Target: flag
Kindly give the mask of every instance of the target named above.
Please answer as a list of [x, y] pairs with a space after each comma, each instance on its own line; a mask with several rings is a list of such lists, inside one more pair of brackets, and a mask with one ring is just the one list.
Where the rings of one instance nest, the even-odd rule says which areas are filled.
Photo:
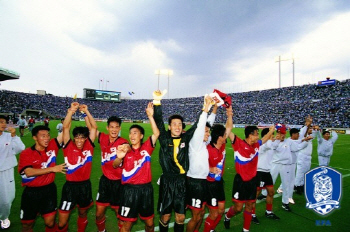
[[73, 99], [77, 99], [77, 93], [76, 93], [73, 98]]

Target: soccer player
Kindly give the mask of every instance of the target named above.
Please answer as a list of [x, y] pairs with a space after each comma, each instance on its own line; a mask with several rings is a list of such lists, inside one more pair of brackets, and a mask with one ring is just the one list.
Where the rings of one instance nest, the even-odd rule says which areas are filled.
[[159, 139], [160, 145], [159, 156], [159, 160], [163, 173], [160, 179], [159, 197], [158, 204], [158, 210], [161, 216], [159, 222], [159, 228], [161, 232], [165, 232], [168, 231], [168, 225], [173, 209], [175, 212], [175, 219], [174, 232], [180, 232], [184, 231], [185, 210], [186, 200], [186, 173], [189, 167], [189, 159], [188, 157], [189, 143], [197, 126], [197, 122], [196, 121], [190, 129], [183, 133], [184, 123], [183, 117], [179, 115], [173, 115], [168, 118], [168, 132], [165, 129], [162, 112], [161, 100], [165, 92], [155, 91], [153, 94], [154, 114], [154, 118], [160, 133]]
[[21, 140], [16, 134], [15, 128], [9, 127], [6, 130], [7, 124], [7, 119], [4, 115], [0, 115], [0, 197], [0, 223], [1, 229], [6, 229], [10, 227], [10, 220], [7, 218], [9, 217], [12, 203], [15, 197], [15, 187], [14, 172], [14, 168], [17, 164], [16, 154], [20, 152], [25, 149], [25, 146]]
[[210, 129], [214, 122], [217, 110], [217, 104], [214, 104], [214, 108], [208, 118], [208, 113], [212, 103], [212, 99], [208, 96], [207, 96], [204, 103], [203, 110], [200, 117], [194, 134], [189, 144], [189, 169], [187, 173], [187, 208], [191, 209], [192, 215], [191, 219], [187, 224], [186, 232], [194, 231], [198, 232], [204, 216], [205, 210], [205, 205], [207, 201], [207, 178], [209, 171], [209, 156], [206, 143], [210, 135]]
[[310, 140], [310, 137], [304, 138], [300, 141], [297, 141], [299, 137], [299, 130], [293, 128], [290, 132], [291, 137], [286, 139], [285, 138], [286, 133], [286, 129], [284, 125], [277, 130], [276, 140], [271, 145], [274, 152], [271, 169], [271, 173], [274, 184], [279, 174], [281, 178], [283, 192], [282, 193], [282, 208], [291, 213], [291, 210], [289, 204], [292, 200], [289, 199], [293, 197], [292, 196], [294, 187], [295, 171], [296, 152], [300, 151], [300, 150], [305, 148], [307, 145], [306, 141]]
[[[257, 197], [261, 193], [262, 189], [266, 189], [267, 194], [266, 199], [266, 208], [265, 217], [272, 219], [277, 220], [281, 219], [272, 212], [273, 207], [274, 187], [272, 177], [270, 173], [272, 159], [273, 155], [273, 151], [271, 147], [271, 143], [273, 139], [273, 135], [272, 133], [269, 140], [264, 144], [260, 146], [259, 151], [259, 155], [257, 169], [258, 184], [257, 191]], [[253, 205], [252, 218], [252, 222], [256, 224], [260, 224], [260, 223], [255, 213], [256, 202], [254, 202]], [[269, 128], [264, 128], [261, 132], [261, 136], [262, 138], [269, 132]]]
[[131, 126], [129, 130], [129, 137], [131, 145], [131, 150], [123, 157], [122, 187], [119, 211], [118, 212], [118, 218], [123, 221], [122, 232], [127, 232], [131, 231], [132, 226], [139, 216], [145, 223], [145, 232], [154, 232], [154, 202], [153, 187], [151, 183], [152, 178], [151, 171], [151, 156], [154, 150], [158, 138], [160, 134], [153, 117], [154, 111], [151, 101], [146, 108], [146, 112], [152, 128], [153, 134], [144, 143], [143, 140], [145, 133], [144, 128], [136, 124]]
[[44, 126], [49, 127], [49, 122], [50, 120], [48, 116], [46, 116], [46, 117], [43, 122], [44, 122]]
[[235, 203], [231, 206], [226, 214], [225, 213], [224, 225], [226, 229], [230, 229], [230, 218], [241, 212], [245, 203], [245, 208], [243, 216], [244, 220], [243, 231], [249, 231], [252, 217], [253, 203], [255, 202], [258, 183], [257, 170], [259, 147], [267, 141], [273, 133], [276, 127], [271, 126], [268, 133], [259, 141], [258, 127], [254, 126], [247, 126], [245, 129], [245, 139], [242, 140], [231, 132], [229, 135], [234, 151], [235, 166], [237, 174], [235, 175], [233, 183], [232, 195], [232, 199]]
[[330, 132], [331, 131], [324, 130], [321, 137], [321, 133], [319, 127], [316, 127], [317, 131], [316, 133], [318, 144], [317, 150], [318, 152], [318, 156], [319, 166], [328, 166], [330, 161], [330, 157], [332, 156], [333, 152], [333, 148], [334, 144], [338, 138], [338, 136], [336, 132], [331, 130], [332, 134], [332, 138]]
[[61, 119], [59, 124], [57, 124], [56, 128], [58, 132], [58, 136], [61, 132], [62, 134], [63, 128], [63, 123], [64, 119], [63, 118]]
[[223, 174], [224, 174], [225, 162], [226, 151], [225, 150], [227, 137], [231, 132], [233, 126], [232, 117], [233, 117], [232, 106], [226, 108], [227, 121], [226, 122], [226, 127], [220, 124], [214, 125], [211, 130], [211, 139], [210, 144], [207, 145], [207, 149], [209, 154], [209, 172], [207, 178], [207, 184], [208, 188], [207, 197], [207, 205], [209, 209], [209, 215], [205, 221], [204, 232], [214, 231], [217, 225], [220, 221], [225, 210], [225, 196]]
[[[97, 127], [96, 123], [89, 111], [87, 105], [81, 105], [77, 102], [73, 102], [68, 110], [63, 123], [63, 130], [62, 134], [63, 138], [63, 151], [65, 162], [68, 168], [66, 176], [66, 182], [62, 189], [62, 195], [59, 210], [59, 215], [58, 232], [64, 232], [68, 231], [68, 225], [69, 215], [76, 205], [78, 206], [78, 218], [77, 222], [78, 226], [78, 232], [83, 232], [88, 224], [87, 217], [88, 209], [93, 205], [92, 192], [90, 178], [94, 145], [93, 143], [96, 137]], [[70, 131], [73, 114], [79, 109], [84, 114], [87, 127], [78, 126], [73, 129], [73, 141], [70, 137]]]
[[35, 123], [35, 120], [31, 115], [30, 118], [28, 121], [28, 128], [30, 132], [31, 132], [33, 128]]
[[[96, 224], [99, 232], [105, 231], [105, 220], [106, 222], [105, 212], [108, 206], [109, 206], [114, 210], [117, 216], [118, 211], [121, 185], [122, 171], [122, 159], [117, 156], [118, 145], [129, 144], [127, 140], [119, 136], [121, 128], [122, 120], [118, 117], [112, 116], [107, 119], [107, 127], [108, 134], [101, 132], [97, 131], [98, 137], [98, 142], [101, 148], [101, 157], [102, 175], [99, 182], [99, 187], [96, 199]], [[121, 229], [122, 225], [121, 223], [118, 223], [119, 229]]]
[[[305, 173], [309, 171], [311, 167], [312, 149], [313, 145], [312, 144], [312, 139], [308, 141], [307, 142], [307, 146], [303, 149], [298, 152], [297, 163], [297, 169], [296, 173], [295, 182], [296, 193], [301, 195], [304, 191], [304, 177]], [[301, 137], [305, 137], [310, 136], [315, 137], [311, 124], [312, 124], [312, 117], [308, 116], [305, 121], [305, 126], [301, 128], [300, 133]]]
[[57, 189], [54, 181], [56, 172], [66, 173], [66, 164], [56, 165], [56, 157], [62, 141], [62, 136], [50, 140], [49, 128], [42, 125], [40, 125], [33, 128], [32, 135], [35, 143], [32, 147], [28, 148], [21, 152], [19, 159], [18, 171], [22, 177], [22, 186], [25, 186], [22, 196], [21, 203], [21, 212], [20, 216], [22, 224], [22, 231], [28, 232], [32, 232], [35, 220], [38, 214], [42, 215], [46, 227], [45, 232], [56, 232], [55, 218], [57, 206]]
[[19, 125], [20, 136], [23, 137], [24, 135], [24, 130], [27, 124], [27, 123], [23, 115], [22, 115], [20, 119], [18, 120], [17, 125]]

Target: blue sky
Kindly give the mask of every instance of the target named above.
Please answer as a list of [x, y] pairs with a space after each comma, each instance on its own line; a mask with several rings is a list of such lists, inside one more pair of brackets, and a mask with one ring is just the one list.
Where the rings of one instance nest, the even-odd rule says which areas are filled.
[[[299, 85], [316, 82], [329, 76], [338, 80], [348, 79], [350, 66], [350, 4], [346, 1], [244, 1], [232, 0], [202, 1], [196, 0], [186, 1], [136, 0], [120, 1], [108, 0], [104, 1], [84, 0], [75, 1], [45, 0], [15, 1], [0, 1], [0, 66], [21, 73], [20, 80], [2, 82], [0, 88], [4, 89], [35, 93], [40, 89], [59, 96], [75, 96], [82, 97], [84, 88], [104, 89], [122, 92], [122, 96], [130, 97], [127, 92], [131, 91], [135, 93], [132, 98], [151, 98], [152, 91], [158, 89], [158, 78], [154, 73], [156, 69], [172, 69], [174, 73], [170, 78], [169, 97], [173, 98], [197, 96], [202, 96], [216, 88], [224, 92], [240, 92], [273, 88], [278, 88], [279, 65], [274, 61], [280, 54], [284, 60], [295, 56], [295, 84]], [[292, 85], [292, 61], [288, 60], [281, 63], [282, 87]], [[166, 75], [160, 75], [160, 89], [168, 88], [168, 79]]]

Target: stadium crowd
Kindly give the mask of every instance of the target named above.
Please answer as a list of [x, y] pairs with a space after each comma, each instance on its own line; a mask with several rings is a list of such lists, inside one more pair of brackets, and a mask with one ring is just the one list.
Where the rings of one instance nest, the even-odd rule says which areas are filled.
[[[233, 104], [234, 116], [233, 120], [235, 124], [252, 124], [281, 122], [285, 124], [301, 125], [305, 117], [310, 114], [318, 120], [314, 122], [323, 127], [350, 128], [350, 79], [342, 81], [337, 81], [335, 85], [320, 87], [315, 84], [256, 91], [229, 94], [233, 100]], [[17, 115], [21, 114], [26, 109], [39, 110], [47, 113], [55, 118], [63, 118], [72, 98], [70, 97], [61, 97], [50, 95], [41, 95], [1, 90], [0, 93], [0, 113], [13, 113]], [[144, 113], [144, 107], [150, 99], [127, 99], [123, 100], [119, 103], [114, 102], [96, 101], [85, 99], [76, 99], [80, 102], [91, 106], [92, 110], [92, 114], [95, 118], [106, 119], [110, 115], [117, 115], [122, 118], [133, 120], [147, 120], [147, 116]], [[164, 111], [163, 116], [166, 118], [173, 114], [178, 114], [183, 115], [186, 122], [194, 122], [197, 117], [197, 113], [200, 108], [200, 103], [203, 97], [189, 97], [191, 98], [163, 99]], [[224, 123], [225, 110], [218, 111], [217, 123]]]

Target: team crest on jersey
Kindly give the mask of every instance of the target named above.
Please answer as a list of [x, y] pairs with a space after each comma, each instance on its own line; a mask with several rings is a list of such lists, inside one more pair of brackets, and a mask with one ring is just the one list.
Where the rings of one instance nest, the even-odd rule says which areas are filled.
[[305, 174], [305, 194], [307, 202], [306, 207], [313, 210], [317, 213], [323, 215], [329, 214], [332, 211], [340, 207], [340, 201], [342, 190], [342, 174], [334, 169], [325, 166], [321, 166], [311, 170]]

